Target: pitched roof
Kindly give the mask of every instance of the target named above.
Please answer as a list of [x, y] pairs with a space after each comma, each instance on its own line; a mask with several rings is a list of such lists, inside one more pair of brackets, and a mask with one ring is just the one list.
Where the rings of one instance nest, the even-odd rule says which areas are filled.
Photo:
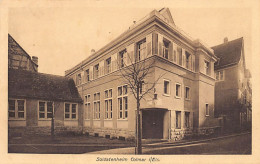
[[13, 69], [9, 69], [8, 72], [8, 91], [9, 97], [20, 98], [28, 98], [44, 100], [57, 101], [83, 102], [80, 96], [73, 80], [62, 76], [53, 75], [34, 72], [27, 71], [25, 70]]
[[215, 62], [215, 69], [218, 69], [223, 68], [227, 66], [231, 66], [236, 64], [239, 62], [242, 55], [243, 45], [243, 37], [237, 39], [212, 47], [212, 50], [213, 48], [215, 54], [219, 59], [219, 61], [217, 62]]

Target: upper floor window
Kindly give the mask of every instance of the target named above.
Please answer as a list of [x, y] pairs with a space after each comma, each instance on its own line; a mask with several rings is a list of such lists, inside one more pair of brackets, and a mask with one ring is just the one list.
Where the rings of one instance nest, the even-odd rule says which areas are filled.
[[121, 119], [127, 119], [128, 117], [128, 97], [127, 93], [128, 95], [127, 85], [122, 86], [118, 87], [118, 118]]
[[177, 54], [179, 59], [178, 64], [182, 66], [182, 48], [181, 47], [177, 47]]
[[65, 120], [68, 119], [77, 119], [77, 104], [71, 103], [65, 103], [65, 109], [64, 116]]
[[209, 104], [206, 104], [205, 109], [206, 116], [209, 116]]
[[144, 83], [145, 85], [144, 81], [141, 81], [141, 84], [139, 90], [140, 91], [139, 94], [143, 94], [144, 90]]
[[39, 101], [39, 119], [51, 119], [53, 115], [53, 111], [54, 107], [53, 106], [54, 103], [53, 102], [49, 102]]
[[185, 87], [185, 97], [186, 99], [190, 99], [190, 88], [189, 87]]
[[167, 59], [169, 59], [169, 48], [170, 42], [169, 41], [164, 39], [163, 42], [163, 57]]
[[223, 81], [224, 79], [224, 70], [220, 70], [222, 71], [217, 71], [215, 74], [216, 78], [215, 76], [216, 80], [217, 81]]
[[209, 69], [210, 63], [208, 61], [204, 60], [204, 65], [205, 73], [208, 75], [210, 75], [210, 67]]
[[113, 115], [112, 100], [112, 89], [107, 89], [109, 90], [105, 90], [105, 119], [112, 119]]
[[137, 43], [137, 61], [139, 61], [145, 58], [146, 50], [146, 40], [145, 39]]
[[175, 48], [173, 51], [173, 60], [176, 64], [177, 60], [177, 54]]
[[95, 79], [99, 77], [99, 64], [98, 64], [94, 66], [94, 77]]
[[186, 59], [185, 58], [186, 61], [185, 66], [187, 69], [191, 69], [191, 57], [189, 56], [191, 56], [189, 52], [185, 51], [185, 55]]
[[81, 84], [81, 75], [80, 72], [77, 76], [77, 85]]
[[85, 98], [85, 119], [90, 119], [91, 108], [90, 103], [91, 105], [90, 101], [90, 97], [91, 99], [90, 95], [86, 95]]
[[164, 94], [169, 95], [170, 95], [170, 82], [168, 80], [164, 80]]
[[9, 119], [24, 119], [25, 117], [25, 100], [8, 100], [8, 113]]
[[106, 58], [106, 66], [104, 67], [106, 67], [105, 71], [107, 72], [105, 73], [110, 73], [111, 71], [111, 58], [110, 56], [107, 60]]
[[88, 68], [85, 72], [85, 78], [86, 82], [90, 81], [90, 77], [89, 70]]
[[127, 55], [126, 53], [126, 49], [125, 49], [120, 52], [119, 53], [119, 67], [122, 68], [125, 66], [126, 56], [127, 58], [126, 54]]
[[180, 84], [176, 84], [176, 95], [174, 96], [178, 97], [181, 97], [181, 85]]
[[100, 93], [95, 93], [94, 96], [94, 113], [93, 111], [94, 115], [94, 119], [100, 119]]

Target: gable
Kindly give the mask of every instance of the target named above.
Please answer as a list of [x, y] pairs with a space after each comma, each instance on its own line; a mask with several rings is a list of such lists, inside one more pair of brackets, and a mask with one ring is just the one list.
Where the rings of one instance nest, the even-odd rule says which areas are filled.
[[160, 14], [166, 18], [169, 22], [170, 23], [174, 25], [176, 24], [174, 22], [170, 11], [169, 8], [161, 8], [163, 9], [159, 10]]

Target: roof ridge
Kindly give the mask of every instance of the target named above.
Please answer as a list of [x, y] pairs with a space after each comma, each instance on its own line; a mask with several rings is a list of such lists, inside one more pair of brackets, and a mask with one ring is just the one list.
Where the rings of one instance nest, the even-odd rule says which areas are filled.
[[[234, 39], [230, 41], [226, 42], [229, 43], [231, 43], [235, 41], [237, 41], [241, 39], [243, 39], [243, 37], [239, 37], [241, 38]], [[226, 43], [222, 43], [217, 45], [211, 47], [211, 48], [216, 47], [223, 45], [227, 44]]]

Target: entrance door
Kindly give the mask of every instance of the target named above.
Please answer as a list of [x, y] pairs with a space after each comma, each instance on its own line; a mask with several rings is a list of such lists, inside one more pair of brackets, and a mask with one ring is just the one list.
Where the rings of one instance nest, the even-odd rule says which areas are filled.
[[142, 135], [144, 139], [149, 139], [147, 138], [156, 139], [162, 139], [163, 137], [163, 121], [164, 111], [154, 110], [146, 110], [148, 111], [143, 110], [142, 113]]

